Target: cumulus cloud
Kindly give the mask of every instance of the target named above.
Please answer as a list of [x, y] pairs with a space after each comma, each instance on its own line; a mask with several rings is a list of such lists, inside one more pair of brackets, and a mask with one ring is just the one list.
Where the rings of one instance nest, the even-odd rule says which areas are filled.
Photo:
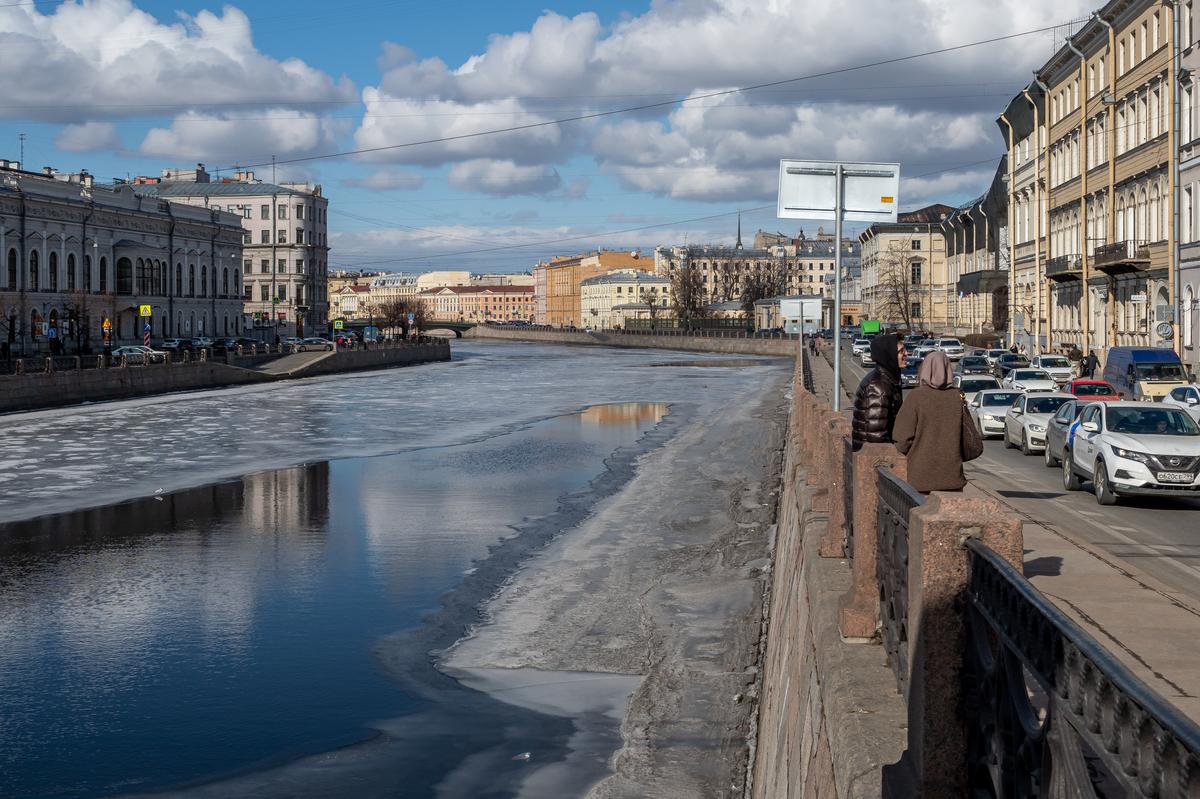
[[415, 171], [403, 169], [383, 169], [371, 173], [363, 177], [348, 178], [340, 182], [344, 186], [380, 192], [403, 190], [413, 190], [421, 188], [424, 184], [424, 176]]
[[543, 194], [558, 188], [563, 183], [557, 171], [549, 171], [543, 166], [522, 166], [508, 160], [475, 159], [453, 165], [447, 175], [448, 182], [453, 186], [466, 190], [497, 196], [524, 194]]
[[91, 152], [105, 150], [122, 150], [123, 144], [115, 124], [108, 122], [88, 122], [81, 124], [72, 124], [64, 127], [55, 140], [55, 146], [60, 150], [67, 152]]
[[264, 55], [254, 46], [249, 18], [237, 8], [225, 5], [220, 14], [205, 10], [193, 15], [181, 14], [179, 23], [166, 25], [135, 6], [132, 0], [92, 0], [61, 3], [45, 14], [31, 3], [0, 10], [0, 71], [11, 78], [0, 83], [0, 117], [71, 122], [83, 116], [89, 118], [133, 116], [190, 107], [297, 101], [353, 102], [357, 91], [348, 79], [335, 79], [294, 57], [281, 60]]
[[213, 114], [191, 111], [175, 116], [169, 127], [149, 129], [140, 147], [140, 154], [147, 157], [219, 161], [227, 164], [265, 162], [273, 156], [282, 159], [327, 153], [336, 149], [338, 138], [348, 128], [347, 121], [289, 109], [273, 109], [261, 115], [248, 116], [224, 113]]

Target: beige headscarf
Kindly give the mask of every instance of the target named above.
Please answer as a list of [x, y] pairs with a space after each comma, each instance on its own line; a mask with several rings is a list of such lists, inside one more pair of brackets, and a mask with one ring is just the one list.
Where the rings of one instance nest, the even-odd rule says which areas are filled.
[[951, 387], [953, 382], [953, 371], [949, 360], [943, 352], [934, 352], [925, 357], [918, 370], [918, 377], [919, 385], [939, 390], [943, 390]]

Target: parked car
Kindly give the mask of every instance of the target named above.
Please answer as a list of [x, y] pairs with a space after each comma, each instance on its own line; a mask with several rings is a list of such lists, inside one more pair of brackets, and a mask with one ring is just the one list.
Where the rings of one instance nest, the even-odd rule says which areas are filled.
[[297, 347], [303, 342], [302, 338], [294, 336], [286, 336], [281, 339], [281, 343], [289, 345], [293, 347]]
[[1079, 490], [1084, 480], [1091, 480], [1098, 504], [1113, 505], [1122, 497], [1133, 495], [1200, 497], [1200, 425], [1181, 408], [1160, 403], [1119, 401], [1089, 403], [1079, 418], [1079, 427], [1062, 460], [1063, 485], [1068, 490]]
[[901, 388], [912, 388], [918, 386], [918, 372], [923, 359], [909, 357], [906, 361], [906, 365], [901, 368]]
[[1194, 385], [1189, 385], [1173, 389], [1162, 401], [1165, 404], [1180, 407], [1186, 411], [1195, 419], [1200, 421], [1200, 388]]
[[1034, 369], [1012, 369], [1001, 383], [1004, 387], [1022, 391], [1055, 391], [1058, 385], [1045, 371]]
[[965, 402], [970, 403], [980, 391], [1001, 388], [1000, 383], [991, 375], [970, 376], [966, 375], [957, 375], [954, 379], [954, 385], [963, 395]]
[[997, 359], [993, 367], [993, 374], [997, 377], [1003, 380], [1011, 370], [1021, 368], [1028, 368], [1030, 364], [1029, 360], [1026, 356], [1014, 353], [1004, 352]]
[[985, 389], [977, 393], [967, 406], [981, 434], [985, 438], [993, 436], [1003, 436], [1005, 427], [1005, 415], [1007, 411], [1021, 396], [1020, 392], [1004, 389]]
[[168, 353], [160, 351], [141, 345], [131, 345], [120, 347], [113, 350], [112, 354], [115, 359], [125, 358], [127, 363], [142, 365], [165, 362], [168, 357]]
[[964, 356], [958, 363], [955, 370], [962, 375], [971, 375], [975, 374], [986, 375], [991, 375], [991, 366], [985, 357], [979, 356]]
[[1045, 371], [1060, 385], [1068, 384], [1076, 376], [1069, 360], [1063, 356], [1043, 354], [1032, 357], [1030, 366]]
[[1006, 447], [1020, 447], [1023, 454], [1030, 455], [1046, 447], [1046, 430], [1050, 419], [1064, 403], [1075, 399], [1072, 395], [1061, 392], [1048, 391], [1028, 392], [1015, 401], [1006, 414], [1004, 441]]
[[1060, 464], [1065, 450], [1071, 443], [1076, 429], [1078, 417], [1090, 402], [1080, 398], [1076, 398], [1061, 405], [1058, 410], [1050, 419], [1046, 428], [1046, 445], [1044, 451], [1044, 457], [1045, 465], [1049, 468], [1055, 468]]
[[317, 337], [310, 337], [302, 340], [296, 347], [299, 351], [331, 351], [334, 346], [333, 342], [323, 338]]
[[935, 340], [931, 339], [923, 339], [916, 347], [912, 353], [917, 357], [923, 358], [926, 356], [937, 350], [937, 345]]
[[178, 351], [184, 348], [184, 340], [176, 338], [169, 338], [167, 339], [163, 339], [159, 345], [159, 349], [165, 351]]
[[936, 345], [937, 350], [943, 352], [952, 361], [957, 361], [964, 357], [965, 353], [965, 349], [960, 340], [956, 338], [942, 338], [937, 340]]
[[219, 353], [224, 353], [233, 351], [237, 345], [237, 337], [219, 337], [214, 340], [213, 345], [214, 352]]
[[1103, 378], [1115, 387], [1124, 400], [1158, 400], [1167, 395], [1174, 389], [1187, 386], [1187, 377], [1179, 357], [1173, 350], [1164, 348], [1115, 347], [1108, 350]]
[[1091, 401], [1118, 401], [1120, 397], [1115, 388], [1107, 382], [1098, 380], [1078, 379], [1070, 382], [1063, 390], [1073, 394], [1082, 400]]
[[212, 338], [203, 336], [193, 337], [192, 341], [195, 348], [210, 348], [213, 346], [214, 342]]
[[851, 352], [854, 357], [860, 355], [864, 352], [869, 352], [870, 346], [870, 340], [866, 338], [855, 338], [852, 343]]

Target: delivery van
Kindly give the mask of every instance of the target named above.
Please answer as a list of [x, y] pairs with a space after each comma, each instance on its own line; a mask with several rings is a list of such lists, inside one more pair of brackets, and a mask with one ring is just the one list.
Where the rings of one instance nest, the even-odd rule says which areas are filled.
[[1115, 347], [1108, 350], [1104, 371], [1104, 379], [1113, 385], [1124, 400], [1159, 401], [1172, 390], [1187, 384], [1187, 376], [1179, 357], [1172, 349], [1140, 347]]

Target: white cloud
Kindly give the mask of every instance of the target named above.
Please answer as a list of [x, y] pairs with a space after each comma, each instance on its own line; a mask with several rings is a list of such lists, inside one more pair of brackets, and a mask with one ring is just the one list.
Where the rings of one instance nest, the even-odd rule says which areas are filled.
[[289, 109], [274, 109], [249, 117], [240, 114], [187, 112], [175, 117], [169, 128], [153, 128], [148, 131], [140, 147], [140, 154], [147, 157], [209, 161], [227, 164], [268, 162], [273, 156], [281, 160], [336, 151], [338, 138], [348, 128], [347, 121]]
[[0, 83], [0, 117], [58, 121], [143, 115], [182, 108], [290, 101], [355, 101], [355, 88], [346, 78], [335, 79], [295, 58], [280, 60], [264, 55], [254, 46], [249, 18], [237, 8], [226, 5], [219, 14], [204, 10], [192, 16], [180, 13], [180, 23], [165, 25], [127, 0], [90, 0], [78, 3], [65, 1], [46, 14], [31, 5], [0, 9], [0, 72], [9, 77]]
[[123, 144], [115, 124], [108, 122], [89, 122], [81, 124], [72, 124], [64, 127], [55, 140], [55, 147], [66, 152], [91, 152], [105, 150], [121, 151]]
[[364, 189], [381, 192], [403, 190], [413, 190], [421, 188], [424, 184], [424, 176], [415, 171], [403, 169], [383, 169], [370, 173], [364, 177], [350, 178], [340, 181], [344, 186]]
[[541, 166], [522, 166], [507, 160], [476, 159], [456, 164], [450, 168], [447, 177], [450, 184], [461, 189], [498, 196], [522, 194], [544, 194], [558, 188], [562, 183], [558, 173]]

